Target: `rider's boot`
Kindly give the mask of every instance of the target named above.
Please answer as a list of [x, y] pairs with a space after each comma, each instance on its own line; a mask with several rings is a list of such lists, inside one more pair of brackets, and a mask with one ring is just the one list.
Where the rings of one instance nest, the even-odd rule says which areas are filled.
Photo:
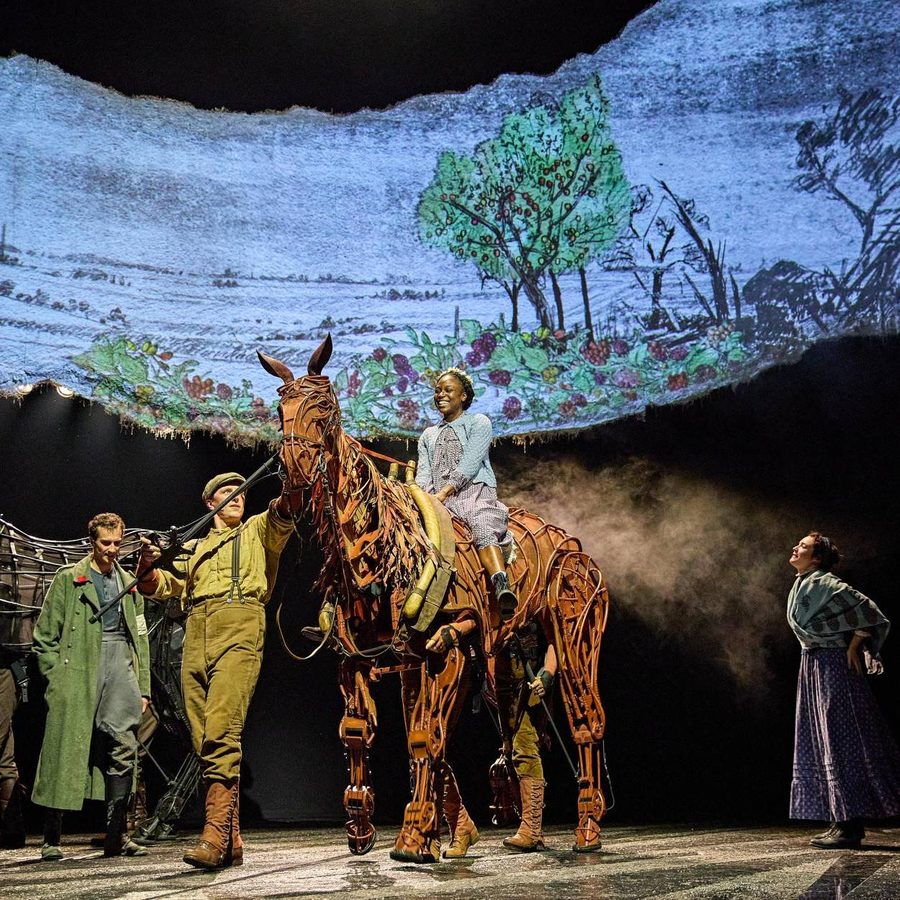
[[517, 605], [517, 598], [511, 588], [505, 566], [504, 553], [499, 545], [487, 545], [478, 549], [479, 560], [490, 578], [492, 589], [495, 596], [500, 620], [505, 623], [514, 617]]

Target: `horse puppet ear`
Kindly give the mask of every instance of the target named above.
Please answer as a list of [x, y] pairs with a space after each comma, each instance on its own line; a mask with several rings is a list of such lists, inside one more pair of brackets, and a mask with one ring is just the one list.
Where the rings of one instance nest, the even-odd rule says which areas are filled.
[[330, 332], [311, 356], [308, 365], [308, 374], [316, 376], [321, 375], [322, 370], [326, 365], [332, 354], [333, 346]]
[[294, 375], [289, 367], [275, 358], [261, 352], [257, 349], [257, 355], [263, 368], [270, 374], [281, 378], [285, 384], [289, 384], [294, 381]]

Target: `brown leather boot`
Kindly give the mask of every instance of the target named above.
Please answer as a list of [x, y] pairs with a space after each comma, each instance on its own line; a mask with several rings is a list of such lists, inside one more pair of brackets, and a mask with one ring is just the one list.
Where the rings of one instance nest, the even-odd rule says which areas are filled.
[[503, 840], [503, 846], [515, 852], [530, 852], [541, 851], [545, 849], [542, 831], [542, 814], [544, 803], [544, 791], [545, 785], [544, 780], [522, 775], [519, 780], [521, 793], [522, 815], [521, 822], [516, 834], [512, 837]]
[[207, 790], [205, 804], [205, 824], [198, 843], [184, 854], [183, 861], [198, 868], [213, 869], [222, 868], [231, 864], [229, 851], [231, 843], [231, 829], [238, 782], [236, 780], [226, 783], [215, 781], [207, 782]]
[[456, 780], [452, 771], [448, 768], [445, 775], [444, 784], [443, 813], [450, 829], [451, 841], [449, 846], [443, 853], [444, 858], [451, 859], [456, 859], [465, 857], [469, 847], [477, 843], [480, 836], [476, 827], [463, 804]]
[[230, 856], [230, 864], [234, 866], [240, 866], [243, 862], [243, 843], [240, 831], [239, 817], [240, 805], [240, 798], [239, 783], [234, 783], [235, 799], [234, 808], [232, 818]]

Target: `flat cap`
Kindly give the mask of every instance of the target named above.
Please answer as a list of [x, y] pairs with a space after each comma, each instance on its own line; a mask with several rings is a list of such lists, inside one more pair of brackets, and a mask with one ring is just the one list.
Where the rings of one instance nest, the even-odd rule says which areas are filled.
[[202, 497], [204, 501], [211, 499], [218, 489], [227, 485], [239, 485], [243, 483], [245, 479], [240, 473], [232, 472], [227, 472], [215, 476], [208, 481], [203, 490]]

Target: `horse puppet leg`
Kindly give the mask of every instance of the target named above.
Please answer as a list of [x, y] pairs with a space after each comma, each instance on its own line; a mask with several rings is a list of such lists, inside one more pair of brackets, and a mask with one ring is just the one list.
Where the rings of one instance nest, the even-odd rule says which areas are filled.
[[440, 836], [446, 744], [464, 698], [469, 662], [467, 651], [455, 647], [450, 649], [442, 660], [442, 668], [435, 675], [429, 670], [437, 657], [432, 656], [421, 668], [419, 689], [408, 720], [408, 742], [413, 786], [412, 799], [406, 806], [401, 831], [390, 854], [391, 858], [400, 861], [422, 863], [438, 861], [440, 854]]
[[559, 663], [561, 690], [572, 735], [578, 751], [579, 763], [578, 824], [575, 830], [576, 840], [573, 849], [577, 852], [589, 852], [601, 849], [600, 824], [607, 807], [601, 783], [603, 762], [601, 742], [605, 731], [605, 716], [598, 688], [598, 669], [601, 639], [606, 621], [608, 593], [600, 570], [586, 553], [569, 551], [561, 553], [550, 565], [548, 606]]
[[371, 821], [374, 808], [374, 793], [369, 784], [368, 754], [375, 737], [377, 725], [376, 709], [368, 684], [368, 665], [364, 669], [352, 660], [342, 660], [339, 669], [339, 682], [345, 705], [345, 712], [340, 724], [340, 736], [345, 747], [349, 773], [349, 782], [344, 794], [343, 803], [349, 818], [346, 824], [350, 852], [359, 855], [367, 853], [375, 845], [376, 831]]

